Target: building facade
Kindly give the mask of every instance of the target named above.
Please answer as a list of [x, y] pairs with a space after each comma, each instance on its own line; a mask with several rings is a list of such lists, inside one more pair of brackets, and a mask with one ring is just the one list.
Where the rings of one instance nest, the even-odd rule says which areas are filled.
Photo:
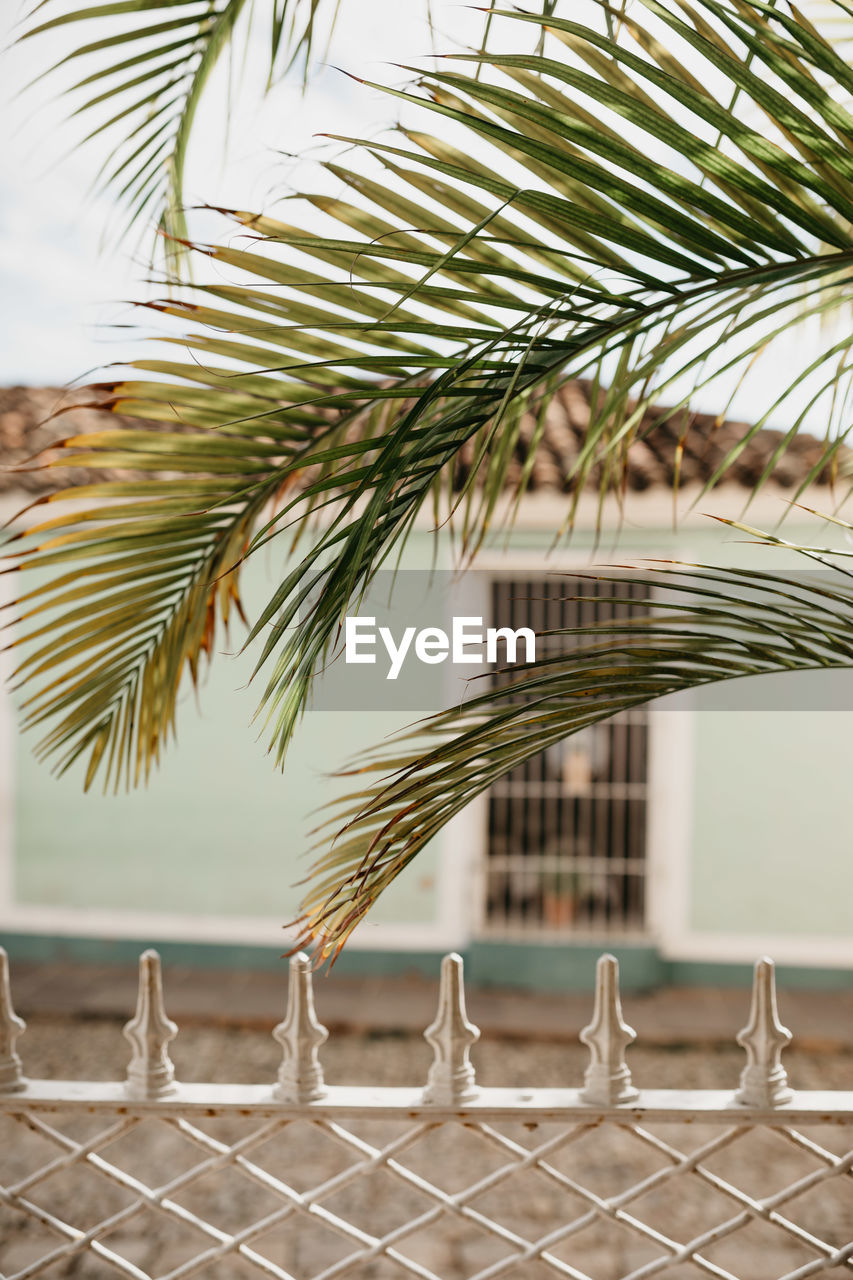
[[[655, 704], [577, 734], [516, 770], [455, 818], [399, 878], [356, 932], [339, 964], [342, 971], [390, 972], [413, 968], [431, 972], [448, 948], [464, 953], [472, 981], [545, 987], [588, 985], [595, 957], [605, 947], [619, 955], [626, 986], [745, 980], [755, 956], [770, 950], [788, 980], [817, 985], [845, 982], [853, 961], [848, 906], [853, 890], [847, 819], [852, 706], [751, 702], [748, 689], [716, 708], [699, 703]], [[322, 693], [304, 717], [281, 774], [274, 769], [262, 731], [250, 723], [259, 697], [249, 679], [254, 660], [232, 631], [199, 691], [184, 689], [176, 742], [147, 788], [128, 794], [83, 793], [80, 775], [56, 778], [32, 757], [33, 740], [17, 731], [15, 691], [0, 699], [0, 934], [12, 956], [128, 960], [152, 942], [174, 961], [277, 966], [290, 941], [316, 823], [352, 782], [333, 772], [432, 708], [393, 700], [352, 704]], [[628, 583], [617, 607], [577, 575], [597, 566], [665, 559], [786, 569], [797, 563], [790, 554], [750, 545], [698, 513], [692, 504], [736, 424], [698, 420], [673, 529], [672, 468], [680, 427], [665, 420], [642, 441], [630, 461], [628, 498], [600, 512], [597, 493], [583, 494], [572, 539], [554, 549], [554, 534], [567, 515], [562, 476], [583, 429], [584, 389], [574, 383], [554, 411], [532, 484], [510, 532], [495, 534], [483, 549], [465, 602], [493, 626], [529, 626], [539, 633], [646, 607]], [[740, 473], [703, 499], [702, 508], [717, 515], [739, 517], [748, 490], [779, 438], [767, 431], [751, 446]], [[417, 585], [437, 568], [452, 577], [455, 545], [448, 531], [437, 537], [425, 524], [409, 540], [400, 573]], [[799, 457], [749, 507], [751, 525], [775, 527], [811, 457], [806, 437]], [[247, 563], [243, 592], [249, 613], [267, 597], [284, 564], [266, 552]], [[787, 517], [784, 535], [793, 541], [826, 541], [826, 526], [797, 513]], [[0, 428], [13, 440], [8, 414], [44, 413], [44, 402], [29, 391], [17, 409], [0, 406]], [[802, 500], [818, 509], [835, 509], [838, 494], [817, 483]], [[28, 499], [18, 483], [2, 497], [7, 519]], [[31, 497], [42, 481], [28, 474]]]

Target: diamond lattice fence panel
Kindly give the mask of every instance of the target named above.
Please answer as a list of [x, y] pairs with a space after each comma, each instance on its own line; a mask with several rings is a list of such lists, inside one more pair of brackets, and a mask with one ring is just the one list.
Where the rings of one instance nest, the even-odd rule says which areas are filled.
[[606, 1280], [629, 1276], [736, 1276], [745, 1280], [800, 1274], [850, 1274], [839, 1253], [853, 1255], [853, 1128], [836, 1124], [807, 1126], [592, 1122], [560, 1123], [481, 1118], [444, 1122], [234, 1117], [83, 1118], [23, 1111], [4, 1115], [0, 1132], [2, 1273], [6, 1276], [72, 1276], [85, 1280], [117, 1275], [222, 1280], [266, 1275], [304, 1280], [345, 1275], [367, 1280], [426, 1275], [452, 1280], [491, 1276], [581, 1275]]

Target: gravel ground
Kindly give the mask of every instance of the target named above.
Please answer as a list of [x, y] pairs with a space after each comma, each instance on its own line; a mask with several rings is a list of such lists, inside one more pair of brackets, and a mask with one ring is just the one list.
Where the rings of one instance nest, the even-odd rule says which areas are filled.
[[[598, 1213], [584, 1229], [553, 1245], [552, 1254], [595, 1280], [617, 1280], [666, 1252], [628, 1219], [681, 1243], [744, 1212], [743, 1196], [765, 1197], [826, 1166], [825, 1160], [775, 1130], [741, 1135], [702, 1162], [709, 1175], [685, 1174], [625, 1203], [622, 1221]], [[527, 1240], [538, 1240], [591, 1208], [572, 1183], [606, 1199], [672, 1163], [661, 1143], [689, 1152], [722, 1131], [717, 1127], [658, 1125], [644, 1137], [614, 1126], [581, 1130], [547, 1157], [557, 1176], [522, 1168], [472, 1199], [471, 1208]], [[232, 1254], [193, 1270], [182, 1265], [216, 1243], [171, 1214], [148, 1208], [117, 1224], [103, 1242], [137, 1268], [125, 1274], [160, 1277], [196, 1274], [204, 1280], [243, 1280], [264, 1272]], [[507, 1139], [525, 1150], [561, 1133], [557, 1126], [503, 1125], [492, 1139], [453, 1124], [431, 1130], [399, 1155], [406, 1168], [448, 1192], [457, 1192], [508, 1163]], [[129, 1052], [116, 1023], [33, 1020], [19, 1046], [30, 1076], [99, 1079], [122, 1078]], [[273, 1081], [281, 1051], [266, 1033], [196, 1026], [183, 1030], [171, 1048], [179, 1079], [245, 1082]], [[328, 1083], [376, 1085], [424, 1082], [431, 1053], [420, 1038], [386, 1035], [371, 1037], [335, 1036], [321, 1052]], [[297, 1122], [250, 1151], [252, 1161], [303, 1194], [363, 1158], [350, 1143], [315, 1124]], [[398, 1241], [400, 1251], [445, 1280], [465, 1280], [514, 1250], [476, 1220], [456, 1214], [425, 1225]], [[478, 1045], [473, 1054], [480, 1084], [523, 1087], [579, 1084], [587, 1054], [581, 1047], [493, 1040]], [[817, 1251], [768, 1221], [753, 1220], [742, 1230], [701, 1250], [715, 1274], [757, 1280], [784, 1276], [820, 1256]], [[377, 1169], [322, 1197], [323, 1207], [371, 1235], [381, 1235], [430, 1210], [434, 1200], [384, 1169]], [[56, 1234], [0, 1203], [0, 1275], [103, 1280], [119, 1272], [89, 1251], [62, 1256], [43, 1271], [34, 1264], [62, 1242]], [[173, 1193], [174, 1202], [227, 1232], [238, 1232], [280, 1207], [280, 1199], [231, 1165]], [[354, 1251], [355, 1245], [314, 1216], [297, 1215], [251, 1241], [251, 1247], [298, 1280], [311, 1280]], [[77, 1163], [20, 1193], [83, 1231], [133, 1202], [133, 1193]], [[153, 1187], [162, 1185], [204, 1158], [198, 1147], [163, 1121], [149, 1121], [100, 1150], [105, 1158]], [[709, 1052], [637, 1048], [628, 1055], [636, 1083], [650, 1087], [729, 1088], [736, 1085], [743, 1057], [737, 1048]], [[844, 1172], [812, 1187], [778, 1210], [796, 1226], [839, 1248], [853, 1239], [853, 1182]], [[52, 1143], [9, 1118], [0, 1118], [0, 1182], [8, 1186], [60, 1154]], [[792, 1051], [785, 1056], [790, 1078], [796, 1088], [853, 1088], [853, 1053], [815, 1055]], [[386, 1256], [346, 1271], [358, 1280], [393, 1280], [408, 1273]], [[405, 1131], [395, 1123], [353, 1123], [349, 1132], [372, 1144], [385, 1144]], [[212, 1120], [201, 1126], [210, 1136], [231, 1143], [247, 1134], [246, 1121]], [[808, 1130], [808, 1138], [840, 1156], [850, 1133], [825, 1127]], [[516, 1280], [539, 1280], [555, 1270], [531, 1260], [502, 1273]], [[106, 1125], [78, 1119], [59, 1126], [78, 1141], [88, 1140]], [[675, 1260], [664, 1275], [689, 1280], [704, 1274], [695, 1264]], [[850, 1275], [847, 1266], [828, 1267], [821, 1276]]]

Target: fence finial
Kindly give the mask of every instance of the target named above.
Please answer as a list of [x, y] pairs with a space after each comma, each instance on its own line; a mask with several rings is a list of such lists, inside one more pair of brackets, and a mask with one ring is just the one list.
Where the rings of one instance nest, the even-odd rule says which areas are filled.
[[128, 1096], [136, 1098], [156, 1098], [172, 1092], [174, 1088], [174, 1068], [168, 1053], [167, 1045], [177, 1035], [178, 1027], [165, 1014], [160, 959], [157, 950], [148, 949], [140, 955], [138, 996], [135, 1016], [123, 1027], [123, 1034], [131, 1044], [133, 1052], [128, 1069], [125, 1090]]
[[434, 1050], [434, 1060], [429, 1070], [422, 1101], [442, 1105], [452, 1105], [470, 1100], [477, 1095], [474, 1069], [469, 1059], [470, 1048], [479, 1038], [480, 1032], [468, 1019], [466, 1010], [463, 977], [463, 960], [457, 953], [450, 953], [443, 958], [441, 966], [439, 1004], [437, 1017], [424, 1033], [425, 1038]]
[[741, 1075], [740, 1087], [735, 1096], [737, 1103], [759, 1107], [773, 1107], [789, 1101], [793, 1093], [787, 1085], [787, 1074], [781, 1063], [781, 1054], [792, 1038], [790, 1031], [780, 1023], [777, 1007], [774, 963], [768, 956], [757, 961], [755, 967], [749, 1023], [737, 1036], [737, 1041], [747, 1052], [747, 1064]]
[[15, 1013], [12, 1002], [7, 953], [4, 948], [0, 947], [0, 1092], [14, 1092], [22, 1089], [27, 1085], [22, 1069], [21, 1060], [15, 1049], [16, 1040], [26, 1029], [26, 1023]]
[[617, 959], [613, 955], [604, 954], [597, 961], [594, 1010], [592, 1023], [581, 1031], [580, 1040], [590, 1048], [591, 1060], [585, 1074], [585, 1086], [580, 1095], [583, 1102], [600, 1105], [609, 1105], [632, 1101], [638, 1097], [638, 1090], [632, 1085], [631, 1074], [625, 1060], [625, 1049], [636, 1037], [636, 1032], [623, 1021], [619, 988], [619, 968]]
[[283, 1046], [284, 1054], [278, 1073], [278, 1083], [274, 1091], [276, 1100], [289, 1103], [300, 1103], [312, 1101], [324, 1096], [326, 1091], [318, 1053], [319, 1046], [328, 1038], [328, 1031], [318, 1021], [315, 1011], [310, 960], [305, 953], [299, 952], [290, 959], [287, 1009], [284, 1020], [274, 1028], [273, 1037]]

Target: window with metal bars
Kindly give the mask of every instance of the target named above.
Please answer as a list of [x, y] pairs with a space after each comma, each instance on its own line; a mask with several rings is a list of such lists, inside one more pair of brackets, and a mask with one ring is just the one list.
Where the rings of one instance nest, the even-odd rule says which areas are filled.
[[[590, 936], [638, 934], [644, 929], [645, 911], [648, 715], [642, 706], [579, 732], [540, 753], [502, 778], [489, 792], [485, 929], [492, 936]], [[603, 582], [560, 575], [548, 578], [498, 578], [492, 584], [492, 624], [496, 627], [531, 627], [537, 635], [537, 659], [567, 649], [574, 637], [543, 637], [542, 632], [648, 613], [644, 589], [629, 582]]]

